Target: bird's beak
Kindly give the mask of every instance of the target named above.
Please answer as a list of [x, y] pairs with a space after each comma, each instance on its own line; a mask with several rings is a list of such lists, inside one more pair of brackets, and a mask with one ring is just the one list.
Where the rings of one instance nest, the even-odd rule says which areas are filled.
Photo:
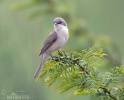
[[56, 25], [58, 23], [53, 23]]

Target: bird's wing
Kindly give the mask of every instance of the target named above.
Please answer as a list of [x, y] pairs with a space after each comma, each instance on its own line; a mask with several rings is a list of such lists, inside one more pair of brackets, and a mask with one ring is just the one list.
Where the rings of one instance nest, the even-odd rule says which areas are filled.
[[53, 32], [49, 34], [49, 35], [44, 43], [43, 48], [42, 48], [40, 53], [39, 56], [45, 52], [57, 39], [57, 34], [54, 30]]

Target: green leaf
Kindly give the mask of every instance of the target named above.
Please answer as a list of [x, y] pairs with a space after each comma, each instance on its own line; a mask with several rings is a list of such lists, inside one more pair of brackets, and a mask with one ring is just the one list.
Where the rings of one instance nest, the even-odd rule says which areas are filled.
[[77, 95], [82, 95], [91, 94], [90, 90], [86, 89], [79, 89], [75, 91], [74, 94]]

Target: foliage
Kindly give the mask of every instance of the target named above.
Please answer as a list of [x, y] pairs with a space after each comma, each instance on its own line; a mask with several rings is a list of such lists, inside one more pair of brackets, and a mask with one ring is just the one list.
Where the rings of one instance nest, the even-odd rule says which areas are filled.
[[63, 51], [58, 51], [58, 54], [55, 60], [50, 60], [47, 62], [46, 63], [43, 68], [40, 75], [39, 75], [38, 79], [40, 79], [45, 75], [46, 75], [45, 79], [44, 83], [45, 82], [47, 86], [50, 86], [54, 84], [57, 88], [59, 93], [61, 93], [65, 92], [70, 89], [74, 88], [74, 94], [76, 95], [80, 95], [89, 94], [93, 100], [99, 98], [97, 99], [106, 100], [120, 100], [124, 99], [124, 87], [118, 86], [118, 77], [123, 74], [124, 74], [124, 67], [122, 66], [118, 66], [114, 68], [107, 72], [101, 72], [98, 68], [103, 65], [101, 65], [100, 62], [106, 54], [104, 53], [103, 49], [88, 48], [90, 49], [88, 50], [82, 50], [82, 52], [81, 53], [75, 52], [66, 53]]

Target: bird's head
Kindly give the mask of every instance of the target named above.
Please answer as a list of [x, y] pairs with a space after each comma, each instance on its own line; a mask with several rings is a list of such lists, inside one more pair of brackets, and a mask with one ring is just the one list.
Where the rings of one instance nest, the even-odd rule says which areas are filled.
[[67, 25], [64, 19], [60, 17], [58, 17], [53, 20], [54, 26], [54, 27], [58, 27], [63, 26], [67, 27]]

